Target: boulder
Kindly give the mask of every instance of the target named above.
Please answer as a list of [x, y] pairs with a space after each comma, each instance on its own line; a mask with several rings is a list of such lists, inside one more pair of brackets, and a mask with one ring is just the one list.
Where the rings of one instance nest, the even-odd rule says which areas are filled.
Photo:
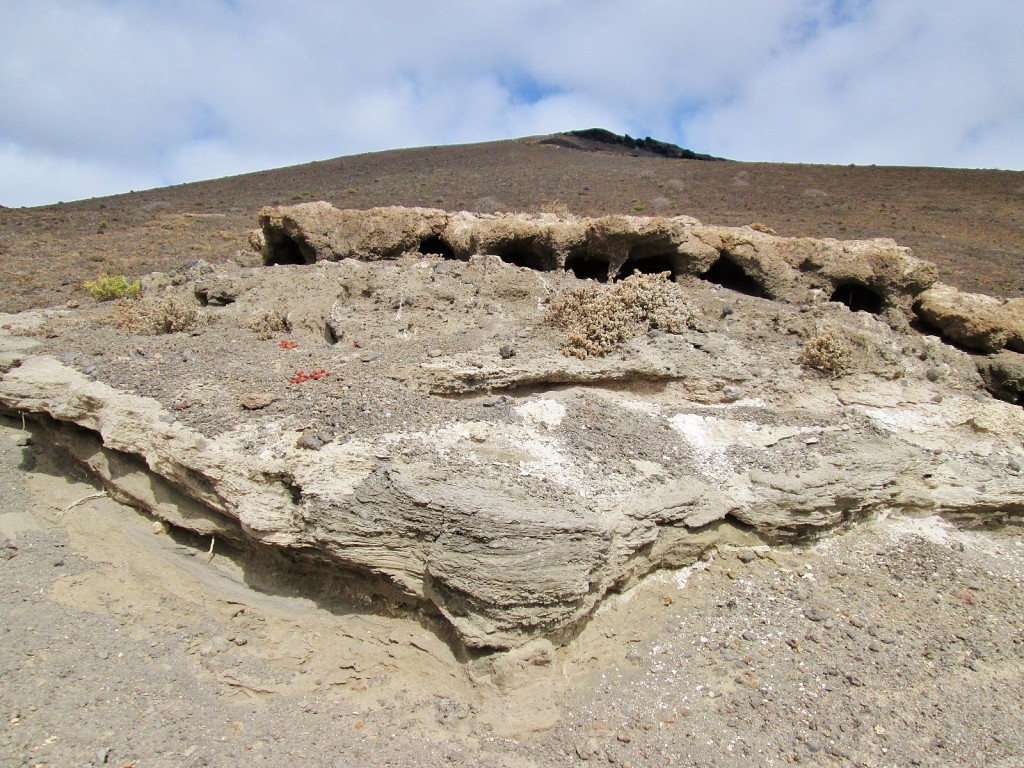
[[986, 353], [996, 352], [1006, 347], [1024, 353], [1024, 299], [1005, 300], [981, 294], [965, 293], [949, 285], [939, 284], [920, 294], [915, 305], [915, 311], [926, 322], [937, 329], [952, 342], [966, 348]]

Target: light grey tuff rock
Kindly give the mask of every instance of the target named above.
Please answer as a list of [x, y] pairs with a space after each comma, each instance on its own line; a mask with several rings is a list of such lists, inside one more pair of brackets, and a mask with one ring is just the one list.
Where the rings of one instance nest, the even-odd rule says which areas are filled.
[[[941, 514], [967, 525], [1024, 519], [1023, 482], [1007, 463], [1024, 460], [1024, 409], [977, 393], [983, 384], [969, 356], [881, 315], [854, 311], [818, 295], [853, 273], [899, 312], [908, 310], [934, 269], [888, 241], [857, 243], [784, 239], [754, 230], [704, 227], [689, 219], [571, 220], [572, 229], [554, 232], [559, 217], [480, 216], [388, 208], [360, 217], [319, 204], [263, 212], [263, 231], [270, 246], [281, 231], [299, 233], [317, 264], [199, 275], [191, 282], [152, 281], [163, 293], [193, 295], [196, 281], [224, 280], [238, 287], [233, 303], [203, 308], [219, 318], [202, 332], [235, 334], [261, 370], [284, 354], [273, 341], [258, 342], [245, 325], [259, 307], [287, 305], [291, 336], [378, 400], [373, 412], [403, 407], [383, 428], [365, 430], [310, 450], [300, 445], [309, 421], [281, 414], [308, 401], [282, 390], [273, 409], [245, 411], [236, 398], [254, 383], [230, 397], [234, 428], [207, 435], [185, 410], [173, 419], [174, 400], [131, 394], [59, 360], [74, 335], [44, 341], [36, 334], [53, 312], [0, 317], [0, 406], [28, 415], [120, 498], [194, 531], [313, 554], [321, 562], [386, 579], [400, 595], [442, 615], [470, 648], [514, 648], [540, 636], [564, 642], [609, 592], [627, 587], [654, 569], [689, 565], [711, 548], [793, 541], [880, 513]], [[602, 243], [627, 266], [639, 243], [690, 243], [679, 265], [713, 264], [724, 247], [783, 302], [743, 295], [679, 272], [673, 289], [682, 293], [695, 320], [686, 332], [636, 336], [607, 357], [578, 359], [562, 355], [560, 332], [544, 322], [543, 303], [552, 292], [582, 284], [569, 273], [521, 268], [493, 256], [472, 254], [463, 262], [415, 253], [429, 237], [443, 237], [452, 257], [486, 245], [500, 251], [509, 231], [529, 234], [561, 257], [580, 243]], [[853, 362], [847, 375], [831, 377], [800, 365], [804, 342], [827, 327], [848, 343]], [[531, 342], [507, 358], [497, 354], [496, 341], [529, 329]], [[381, 359], [365, 366], [350, 339], [371, 335]], [[208, 340], [180, 334], [173, 342], [200, 360]], [[188, 377], [216, 376], [216, 366], [188, 365]], [[459, 398], [476, 398], [495, 407], [466, 409]], [[388, 227], [408, 232], [404, 240], [380, 231]], [[234, 386], [223, 378], [208, 382], [213, 389]], [[418, 427], [401, 426], [415, 411]]]

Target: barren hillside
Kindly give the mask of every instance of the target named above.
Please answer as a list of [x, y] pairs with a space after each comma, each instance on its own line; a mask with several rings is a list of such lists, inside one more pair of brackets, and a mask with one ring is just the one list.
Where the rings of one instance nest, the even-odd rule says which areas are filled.
[[60, 303], [75, 295], [82, 282], [103, 273], [139, 274], [170, 269], [197, 258], [216, 261], [243, 247], [261, 206], [323, 199], [345, 209], [399, 205], [485, 212], [562, 210], [583, 215], [622, 213], [693, 216], [709, 224], [732, 225], [763, 223], [782, 235], [848, 238], [890, 237], [939, 265], [942, 279], [963, 289], [1010, 297], [1024, 295], [1024, 172], [946, 169], [793, 165], [672, 159], [622, 147], [598, 149], [584, 143], [578, 150], [538, 137], [473, 145], [411, 149], [346, 157], [254, 174], [32, 209], [0, 209], [0, 250], [6, 265], [0, 296], [0, 310], [11, 311]]

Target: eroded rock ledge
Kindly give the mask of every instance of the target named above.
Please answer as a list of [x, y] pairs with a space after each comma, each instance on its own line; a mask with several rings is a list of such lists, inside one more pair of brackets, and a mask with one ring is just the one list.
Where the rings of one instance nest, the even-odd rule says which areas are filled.
[[634, 271], [700, 277], [744, 293], [790, 302], [808, 301], [813, 292], [823, 292], [835, 300], [877, 313], [891, 307], [909, 309], [912, 299], [936, 282], [936, 266], [917, 258], [891, 240], [848, 241], [778, 237], [763, 228], [707, 226], [690, 217], [611, 216], [595, 218], [550, 214], [480, 214], [417, 208], [382, 208], [367, 210], [340, 210], [323, 201], [290, 206], [264, 208], [260, 214], [261, 231], [256, 238], [266, 264], [298, 264], [350, 258], [369, 261], [394, 258], [411, 250], [463, 261], [476, 254], [493, 254], [508, 263], [541, 271], [568, 270], [578, 277], [605, 281], [627, 276]]
[[[539, 636], [564, 641], [608, 594], [659, 568], [691, 564], [710, 547], [794, 541], [880, 513], [941, 514], [970, 526], [1024, 521], [1024, 409], [990, 397], [969, 354], [909, 327], [914, 305], [934, 281], [934, 269], [889, 241], [861, 243], [778, 238], [756, 230], [705, 227], [689, 219], [571, 219], [541, 216], [478, 216], [406, 209], [351, 212], [314, 204], [263, 211], [265, 267], [199, 264], [177, 275], [154, 275], [144, 281], [145, 301], [191, 301], [203, 320], [191, 333], [136, 337], [113, 324], [105, 306], [3, 317], [0, 402], [6, 411], [38, 418], [51, 436], [120, 496], [170, 522], [199, 532], [283, 548], [334, 567], [387, 579], [403, 597], [440, 613], [469, 648], [512, 648]], [[596, 276], [609, 279], [648, 258], [667, 261], [693, 319], [685, 332], [639, 334], [610, 356], [577, 360], [561, 353], [562, 332], [546, 321], [545, 304], [556, 292], [580, 287], [571, 258], [602, 262]], [[802, 364], [807, 344], [825, 329], [846, 343], [851, 364], [831, 377]], [[715, 282], [713, 266], [726, 257], [761, 289], [744, 293]], [[865, 307], [830, 300], [844, 287], [868, 290], [879, 300]], [[548, 255], [538, 270], [516, 262], [512, 245]], [[272, 310], [288, 327], [268, 337], [253, 320]], [[299, 368], [328, 370], [330, 376], [292, 383]], [[280, 254], [298, 252], [303, 264], [284, 264]]]

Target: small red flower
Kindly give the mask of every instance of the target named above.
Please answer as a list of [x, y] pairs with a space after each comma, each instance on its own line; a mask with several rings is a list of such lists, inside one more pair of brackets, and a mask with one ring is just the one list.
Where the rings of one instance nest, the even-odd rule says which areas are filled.
[[300, 384], [310, 380], [319, 380], [323, 378], [331, 376], [331, 373], [321, 368], [312, 371], [308, 373], [300, 369], [295, 371], [293, 377], [289, 379], [289, 382], [293, 384]]
[[298, 346], [297, 342], [290, 340], [282, 340], [278, 345], [283, 349], [296, 349]]

